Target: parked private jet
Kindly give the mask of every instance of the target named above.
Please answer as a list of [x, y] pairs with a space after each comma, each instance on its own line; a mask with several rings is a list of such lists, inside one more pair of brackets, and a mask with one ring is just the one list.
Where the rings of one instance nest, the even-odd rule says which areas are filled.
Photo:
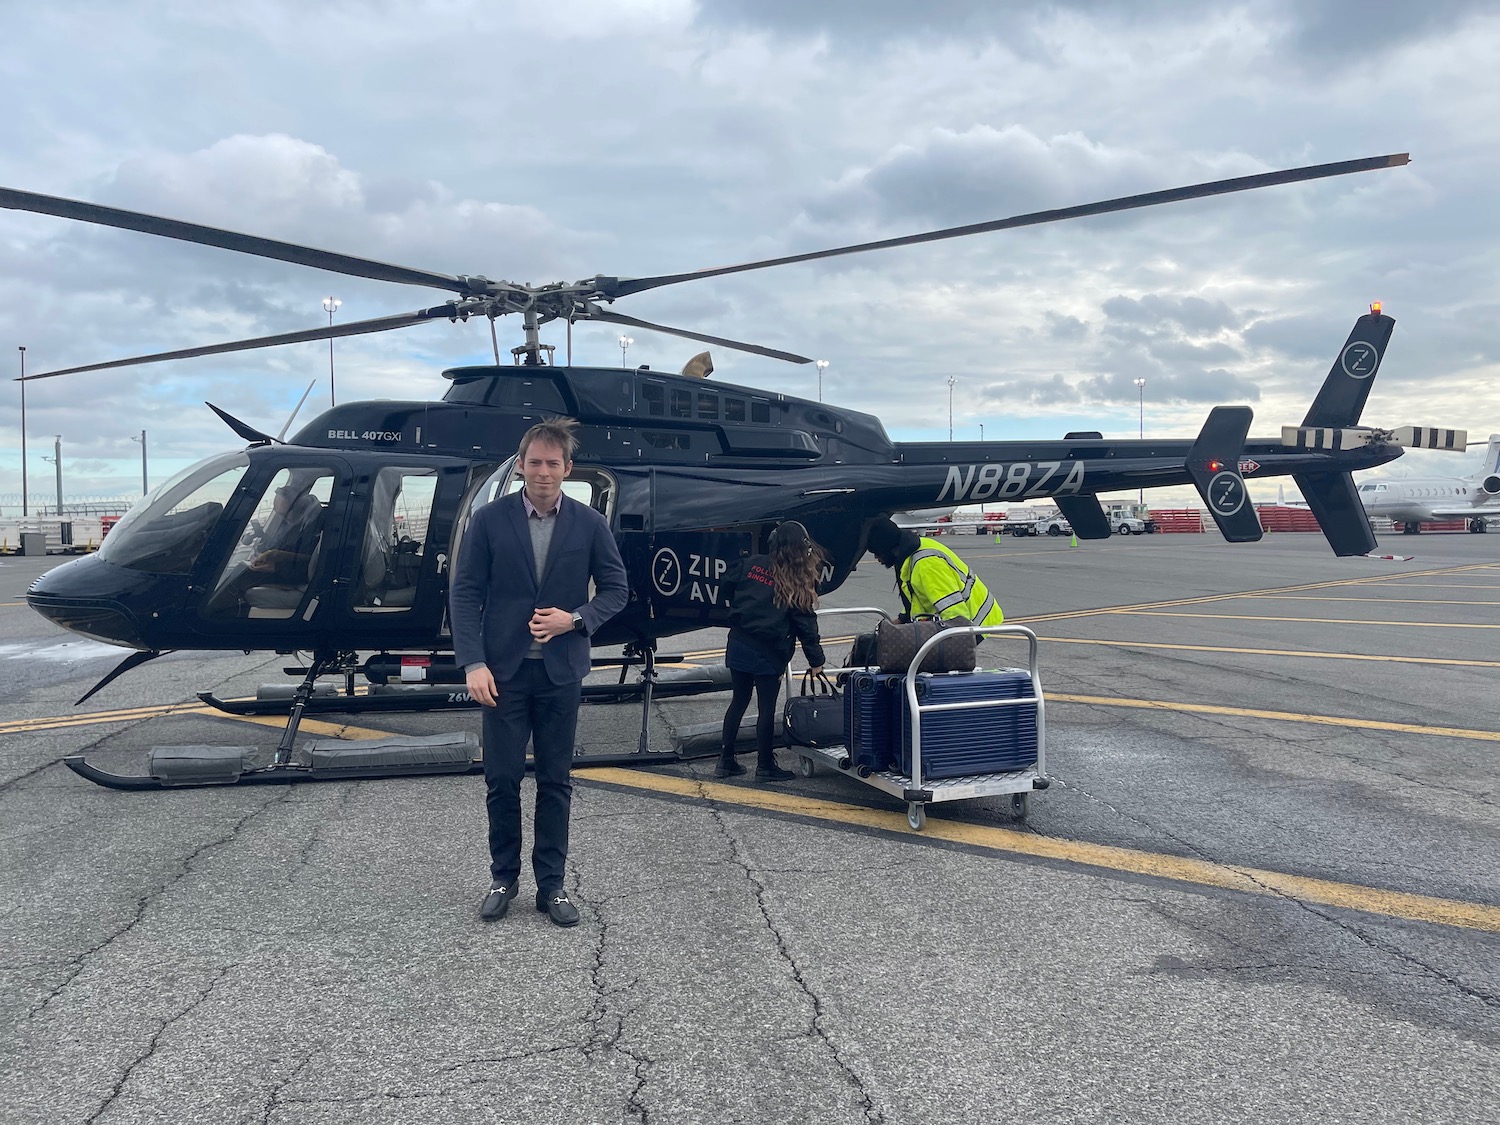
[[1452, 519], [1466, 519], [1469, 531], [1479, 533], [1487, 531], [1487, 518], [1500, 519], [1500, 434], [1491, 434], [1480, 470], [1469, 477], [1389, 478], [1360, 482], [1357, 492], [1368, 516], [1385, 516], [1403, 524], [1403, 534], [1419, 533], [1421, 523]]

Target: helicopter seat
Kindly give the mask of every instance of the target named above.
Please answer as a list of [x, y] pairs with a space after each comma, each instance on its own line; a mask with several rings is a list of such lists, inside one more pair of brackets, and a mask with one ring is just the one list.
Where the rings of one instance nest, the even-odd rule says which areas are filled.
[[[283, 619], [291, 617], [302, 601], [307, 591], [307, 583], [298, 585], [282, 584], [265, 584], [247, 587], [241, 595], [248, 610], [247, 616], [252, 619]], [[309, 580], [316, 569], [321, 549], [321, 536], [309, 558], [307, 570]]]
[[408, 537], [403, 537], [394, 545], [385, 549], [376, 549], [368, 551], [363, 574], [363, 587], [358, 610], [369, 613], [390, 612], [409, 609], [414, 604], [422, 558], [421, 554], [422, 544]]

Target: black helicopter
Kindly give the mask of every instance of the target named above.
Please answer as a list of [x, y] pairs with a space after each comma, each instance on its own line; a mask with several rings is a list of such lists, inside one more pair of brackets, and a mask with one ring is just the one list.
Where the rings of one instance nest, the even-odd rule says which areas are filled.
[[[459, 294], [444, 304], [406, 314], [29, 375], [30, 379], [395, 329], [428, 321], [488, 317], [523, 316], [525, 339], [505, 365], [468, 366], [442, 372], [450, 384], [440, 402], [355, 402], [332, 407], [283, 443], [212, 407], [248, 445], [190, 467], [150, 492], [114, 527], [98, 552], [44, 573], [26, 594], [30, 606], [66, 630], [136, 650], [78, 702], [129, 669], [173, 649], [208, 649], [312, 653], [290, 702], [204, 700], [231, 713], [276, 711], [290, 716], [272, 763], [224, 772], [215, 781], [266, 781], [460, 771], [470, 760], [350, 758], [333, 770], [297, 761], [292, 744], [303, 713], [468, 706], [445, 621], [447, 576], [473, 511], [515, 485], [514, 452], [523, 431], [546, 416], [569, 415], [583, 425], [570, 491], [609, 518], [631, 578], [631, 602], [593, 638], [624, 653], [595, 663], [621, 667], [620, 683], [586, 687], [592, 697], [642, 696], [641, 757], [653, 692], [682, 694], [722, 687], [712, 675], [658, 682], [658, 640], [727, 621], [727, 575], [784, 518], [800, 519], [833, 556], [823, 589], [837, 589], [863, 554], [866, 528], [891, 512], [943, 504], [1052, 498], [1084, 540], [1110, 535], [1098, 492], [1194, 484], [1229, 541], [1253, 541], [1262, 535], [1243, 478], [1293, 475], [1337, 555], [1366, 554], [1376, 546], [1349, 474], [1400, 457], [1402, 444], [1462, 448], [1464, 435], [1448, 431], [1360, 429], [1359, 418], [1395, 322], [1375, 308], [1358, 319], [1301, 426], [1249, 441], [1249, 407], [1215, 407], [1196, 440], [1105, 440], [1097, 433], [1071, 433], [1061, 441], [892, 443], [877, 417], [816, 402], [710, 380], [706, 352], [681, 373], [555, 365], [537, 333], [545, 322], [593, 320], [656, 331], [792, 362], [812, 362], [794, 353], [638, 320], [601, 306], [646, 289], [737, 272], [1402, 165], [1409, 157], [1399, 154], [1251, 176], [728, 267], [650, 278], [603, 277], [537, 287], [429, 272], [103, 206], [0, 188], [0, 206], [139, 231], [358, 276], [442, 288]], [[98, 783], [135, 789], [203, 781], [201, 776], [123, 778], [76, 759], [67, 764]], [[300, 518], [303, 546], [273, 568], [265, 564], [267, 538]], [[356, 674], [376, 686], [453, 684], [452, 690], [355, 694]], [[318, 694], [315, 683], [327, 674], [344, 677], [343, 694]], [[624, 683], [628, 666], [641, 667], [640, 681]]]

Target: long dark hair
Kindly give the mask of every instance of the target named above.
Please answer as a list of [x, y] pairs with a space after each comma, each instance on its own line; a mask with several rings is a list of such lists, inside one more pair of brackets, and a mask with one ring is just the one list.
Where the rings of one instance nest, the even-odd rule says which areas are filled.
[[812, 613], [818, 604], [817, 589], [822, 569], [830, 559], [827, 552], [811, 538], [803, 525], [795, 521], [788, 521], [779, 525], [772, 533], [769, 540], [771, 568], [775, 585], [774, 602], [779, 607]]

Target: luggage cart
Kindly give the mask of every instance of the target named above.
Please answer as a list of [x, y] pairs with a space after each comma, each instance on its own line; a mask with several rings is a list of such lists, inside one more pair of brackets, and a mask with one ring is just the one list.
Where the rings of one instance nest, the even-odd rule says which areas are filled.
[[[911, 720], [911, 776], [893, 769], [863, 773], [854, 771], [847, 747], [820, 748], [797, 745], [790, 748], [800, 756], [800, 773], [811, 777], [818, 762], [902, 799], [908, 805], [908, 824], [919, 832], [926, 823], [925, 806], [933, 802], [1010, 795], [1010, 812], [1023, 821], [1029, 813], [1030, 793], [1048, 788], [1051, 782], [1046, 774], [1044, 700], [1039, 679], [1037, 638], [1031, 630], [1017, 625], [965, 626], [949, 628], [929, 639], [919, 649], [905, 677], [904, 688]], [[921, 741], [922, 715], [941, 711], [962, 710], [991, 710], [1032, 704], [1036, 706], [1037, 755], [1035, 764], [1018, 770], [938, 779], [924, 779], [922, 772]], [[917, 676], [926, 655], [941, 640], [958, 632], [1026, 640], [1032, 694], [1019, 698], [931, 704], [920, 704], [916, 693]], [[819, 615], [874, 613], [889, 619], [883, 610], [869, 608], [822, 610]], [[865, 668], [835, 669], [835, 675], [846, 676]]]

